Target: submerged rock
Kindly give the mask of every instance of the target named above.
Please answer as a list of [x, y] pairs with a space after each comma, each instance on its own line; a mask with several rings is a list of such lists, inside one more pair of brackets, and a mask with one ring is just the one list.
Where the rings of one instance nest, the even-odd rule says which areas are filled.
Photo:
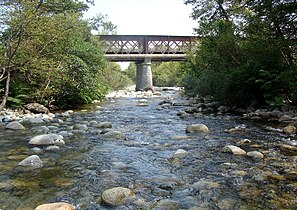
[[125, 136], [122, 132], [118, 131], [114, 131], [112, 130], [102, 135], [106, 138], [109, 139], [113, 140], [111, 139], [118, 140], [126, 140], [126, 137]]
[[14, 122], [9, 122], [11, 123], [7, 124], [6, 129], [15, 130], [25, 130], [25, 128], [22, 124], [17, 121], [12, 121]]
[[193, 124], [188, 126], [187, 125], [186, 131], [187, 133], [202, 132], [209, 132], [209, 130], [207, 126], [203, 124]]
[[54, 203], [44, 204], [39, 206], [34, 209], [36, 210], [74, 210], [75, 208], [71, 205], [67, 203], [63, 202], [57, 202], [59, 203]]
[[102, 198], [102, 202], [105, 204], [116, 206], [124, 205], [128, 198], [130, 198], [134, 196], [133, 192], [130, 189], [121, 187], [116, 187], [107, 190], [103, 192], [101, 198]]
[[33, 137], [29, 142], [29, 144], [34, 145], [46, 145], [61, 144], [66, 143], [63, 140], [63, 136], [55, 134], [44, 134]]
[[226, 146], [222, 149], [222, 152], [229, 153], [231, 153], [235, 155], [246, 155], [246, 151], [245, 151], [242, 149], [236, 146], [230, 145]]
[[40, 156], [34, 155], [32, 155], [28, 157], [21, 161], [18, 165], [19, 166], [21, 166], [33, 168], [39, 168], [43, 166], [43, 163], [39, 157]]

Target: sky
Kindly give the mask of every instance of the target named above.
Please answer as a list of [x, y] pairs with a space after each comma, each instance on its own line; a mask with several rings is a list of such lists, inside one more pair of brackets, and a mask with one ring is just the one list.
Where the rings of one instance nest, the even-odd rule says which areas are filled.
[[182, 0], [95, 0], [95, 5], [90, 8], [85, 17], [91, 17], [98, 13], [107, 14], [109, 18], [108, 18], [113, 24], [117, 25], [117, 34], [122, 35], [193, 35], [193, 29], [197, 24], [190, 17], [191, 12], [192, 10], [191, 5], [185, 5]]

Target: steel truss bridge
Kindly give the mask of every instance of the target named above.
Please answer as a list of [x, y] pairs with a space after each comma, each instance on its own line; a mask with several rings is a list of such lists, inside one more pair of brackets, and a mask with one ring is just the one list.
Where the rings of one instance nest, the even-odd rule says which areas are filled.
[[187, 55], [186, 54], [190, 52], [194, 52], [197, 48], [199, 41], [199, 37], [195, 36], [168, 36], [146, 35], [100, 35], [99, 39], [106, 58], [111, 61], [125, 61], [142, 62], [146, 59], [149, 59], [151, 61], [178, 61], [185, 60]]

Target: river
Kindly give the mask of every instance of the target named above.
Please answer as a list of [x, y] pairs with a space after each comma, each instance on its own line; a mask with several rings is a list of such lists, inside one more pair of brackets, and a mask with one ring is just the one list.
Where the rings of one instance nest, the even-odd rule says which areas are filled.
[[[296, 136], [288, 136], [273, 129], [268, 129], [268, 125], [245, 120], [235, 115], [203, 115], [183, 119], [177, 116], [178, 111], [185, 109], [184, 106], [162, 106], [158, 104], [168, 97], [181, 105], [189, 102], [176, 90], [161, 91], [162, 96], [146, 97], [142, 95], [109, 99], [101, 103], [87, 106], [75, 111], [71, 117], [59, 117], [64, 122], [50, 122], [45, 124], [54, 134], [64, 130], [75, 134], [65, 138], [66, 145], [62, 147], [57, 151], [48, 151], [42, 150], [37, 153], [44, 163], [43, 168], [27, 171], [19, 171], [17, 165], [20, 161], [29, 156], [36, 153], [28, 143], [33, 136], [38, 135], [31, 129], [39, 125], [25, 124], [26, 131], [10, 131], [0, 126], [0, 210], [20, 209], [25, 210], [33, 209], [37, 206], [44, 203], [63, 201], [70, 203], [78, 209], [88, 210], [103, 209], [189, 209], [193, 210], [212, 209], [219, 209], [223, 210], [236, 209], [248, 210], [255, 209], [297, 209], [296, 156], [286, 153], [279, 149], [278, 145], [290, 141], [296, 141]], [[137, 198], [123, 206], [114, 207], [105, 206], [99, 202], [103, 191], [113, 187], [120, 187], [130, 188]], [[127, 140], [108, 140], [103, 138], [92, 125], [93, 121], [102, 122], [111, 122], [114, 129], [125, 134]], [[252, 142], [239, 146], [247, 151], [259, 151], [264, 154], [264, 158], [253, 158], [245, 156], [236, 156], [232, 154], [222, 152], [222, 148], [227, 145], [235, 145], [243, 139], [248, 139]], [[201, 123], [208, 126], [210, 132], [187, 134], [186, 129], [187, 125]], [[245, 127], [245, 132], [239, 133], [229, 133], [224, 131], [237, 126]], [[89, 126], [87, 131], [73, 131], [74, 124], [83, 124]], [[181, 149], [186, 151], [183, 155], [174, 154]]]

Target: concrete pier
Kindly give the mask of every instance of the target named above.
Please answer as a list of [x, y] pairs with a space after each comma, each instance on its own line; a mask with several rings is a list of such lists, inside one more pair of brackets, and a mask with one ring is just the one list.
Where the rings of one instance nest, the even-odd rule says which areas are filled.
[[145, 90], [145, 89], [153, 86], [152, 78], [151, 65], [151, 58], [145, 58], [143, 62], [139, 63], [137, 63], [136, 76], [136, 91], [141, 91]]

